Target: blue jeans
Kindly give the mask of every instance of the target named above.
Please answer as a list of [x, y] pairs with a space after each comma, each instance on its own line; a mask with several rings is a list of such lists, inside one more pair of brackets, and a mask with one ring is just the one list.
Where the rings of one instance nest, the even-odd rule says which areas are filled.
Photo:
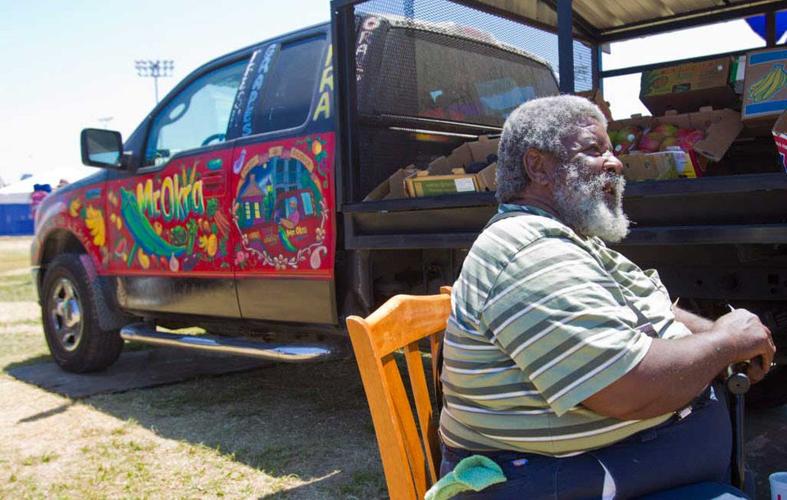
[[685, 485], [704, 482], [729, 483], [732, 434], [727, 406], [720, 391], [710, 388], [693, 403], [693, 412], [681, 420], [674, 418], [653, 428], [642, 431], [612, 445], [572, 457], [558, 458], [535, 454], [504, 451], [490, 453], [461, 450], [444, 446], [440, 473], [441, 477], [451, 471], [461, 459], [474, 454], [482, 454], [490, 457], [501, 466], [507, 481], [479, 492], [459, 494], [456, 499], [498, 499], [515, 498], [540, 499], [607, 498], [632, 498]]

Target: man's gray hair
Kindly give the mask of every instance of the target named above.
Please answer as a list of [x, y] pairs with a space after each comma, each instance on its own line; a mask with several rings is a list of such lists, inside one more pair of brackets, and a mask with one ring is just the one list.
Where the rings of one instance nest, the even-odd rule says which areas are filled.
[[567, 154], [561, 140], [578, 131], [578, 125], [583, 119], [592, 118], [598, 120], [606, 128], [607, 120], [596, 105], [583, 97], [567, 95], [534, 99], [525, 103], [511, 113], [505, 122], [499, 146], [496, 175], [497, 189], [496, 196], [499, 202], [504, 203], [518, 196], [530, 181], [524, 169], [523, 158], [528, 149], [532, 148], [555, 155], [560, 161], [568, 161]]

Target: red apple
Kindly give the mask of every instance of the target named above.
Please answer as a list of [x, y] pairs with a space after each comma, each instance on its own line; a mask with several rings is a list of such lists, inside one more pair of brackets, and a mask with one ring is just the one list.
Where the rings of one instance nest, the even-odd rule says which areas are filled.
[[697, 142], [704, 139], [705, 135], [703, 131], [698, 129], [682, 129], [678, 131], [678, 138], [681, 148], [687, 151], [693, 148], [693, 145]]
[[649, 153], [658, 151], [661, 143], [662, 138], [660, 134], [656, 134], [646, 133], [648, 134], [643, 134], [638, 143], [638, 150]]
[[678, 128], [674, 125], [666, 123], [658, 125], [652, 129], [652, 132], [661, 134], [665, 137], [674, 136], [678, 133]]

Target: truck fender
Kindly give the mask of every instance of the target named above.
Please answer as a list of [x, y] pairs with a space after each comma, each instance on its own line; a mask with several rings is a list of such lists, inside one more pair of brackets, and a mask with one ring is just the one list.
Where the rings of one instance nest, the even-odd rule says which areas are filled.
[[134, 317], [123, 312], [120, 308], [115, 295], [116, 288], [112, 278], [98, 275], [92, 258], [87, 254], [80, 254], [79, 259], [88, 276], [90, 281], [99, 293], [94, 294], [95, 302], [100, 329], [104, 331], [109, 331], [118, 329], [134, 321]]

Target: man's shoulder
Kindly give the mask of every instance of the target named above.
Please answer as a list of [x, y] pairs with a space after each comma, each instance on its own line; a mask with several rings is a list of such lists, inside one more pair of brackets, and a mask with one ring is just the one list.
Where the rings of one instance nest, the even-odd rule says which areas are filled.
[[493, 252], [507, 260], [511, 259], [517, 254], [537, 242], [542, 242], [546, 239], [557, 246], [564, 245], [579, 246], [587, 249], [587, 245], [566, 225], [550, 217], [522, 212], [514, 216], [502, 219], [487, 227], [476, 240], [476, 245], [488, 253]]

